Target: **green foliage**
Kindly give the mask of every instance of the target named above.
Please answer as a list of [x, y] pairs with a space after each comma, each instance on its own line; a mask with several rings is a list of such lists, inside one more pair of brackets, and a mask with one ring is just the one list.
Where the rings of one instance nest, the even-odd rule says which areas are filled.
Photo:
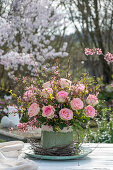
[[23, 113], [21, 120], [21, 123], [25, 123], [28, 122], [28, 118], [29, 118], [27, 113]]
[[5, 142], [4, 140], [0, 139], [0, 143]]
[[[113, 143], [113, 111], [110, 110], [112, 109], [110, 108], [103, 108], [102, 111], [101, 120], [99, 117], [96, 122], [97, 122], [97, 126], [98, 126], [96, 130], [95, 128], [95, 131], [88, 127], [87, 130], [87, 140], [91, 142], [98, 143]], [[111, 114], [110, 113], [111, 111]]]
[[113, 99], [113, 93], [112, 92], [108, 92], [104, 90], [102, 90], [99, 95], [100, 96], [98, 96], [100, 100], [104, 100], [108, 101]]

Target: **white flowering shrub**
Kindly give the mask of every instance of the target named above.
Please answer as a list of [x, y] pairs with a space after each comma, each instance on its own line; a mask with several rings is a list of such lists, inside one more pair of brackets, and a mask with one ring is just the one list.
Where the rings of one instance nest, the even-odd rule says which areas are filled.
[[63, 15], [58, 14], [56, 10], [52, 4], [49, 0], [13, 0], [6, 11], [0, 18], [0, 64], [4, 65], [4, 67], [7, 71], [10, 67], [11, 71], [13, 70], [17, 70], [20, 65], [24, 66], [25, 64], [29, 65], [28, 68], [33, 73], [37, 70], [35, 69], [39, 67], [48, 59], [53, 59], [57, 57], [64, 57], [68, 55], [65, 51], [68, 43], [64, 43], [64, 44], [60, 49], [56, 50], [52, 45], [52, 43], [55, 39], [55, 35], [57, 32], [57, 30], [62, 24]]

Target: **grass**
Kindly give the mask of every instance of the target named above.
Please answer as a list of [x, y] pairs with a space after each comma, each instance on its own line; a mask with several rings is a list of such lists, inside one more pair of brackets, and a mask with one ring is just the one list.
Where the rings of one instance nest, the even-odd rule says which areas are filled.
[[5, 140], [0, 139], [0, 143], [5, 142]]

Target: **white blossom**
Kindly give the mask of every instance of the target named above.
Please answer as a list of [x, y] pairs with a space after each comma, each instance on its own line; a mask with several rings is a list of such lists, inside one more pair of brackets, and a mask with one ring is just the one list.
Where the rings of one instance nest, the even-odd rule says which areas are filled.
[[[51, 42], [55, 40], [55, 36], [54, 34], [62, 23], [62, 18], [64, 17], [58, 14], [57, 14], [56, 10], [52, 5], [49, 0], [13, 0], [8, 13], [0, 17], [0, 47], [1, 45], [0, 54], [0, 64], [4, 65], [5, 70], [11, 69], [18, 70], [19, 65], [23, 66], [27, 64], [28, 65], [28, 69], [33, 71], [32, 72], [34, 73], [36, 67], [40, 66], [40, 62], [42, 64], [48, 59], [53, 59], [57, 57], [64, 57], [68, 55], [65, 51], [67, 47], [67, 43], [64, 43], [63, 48], [62, 46], [58, 52], [54, 47], [52, 47]], [[32, 58], [30, 57], [33, 56]]]

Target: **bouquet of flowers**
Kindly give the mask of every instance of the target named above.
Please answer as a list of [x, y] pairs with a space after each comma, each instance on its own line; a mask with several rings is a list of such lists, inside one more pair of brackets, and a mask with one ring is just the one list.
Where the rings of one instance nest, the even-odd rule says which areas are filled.
[[[26, 86], [25, 91], [22, 97], [18, 99], [21, 103], [21, 109], [24, 108], [28, 114], [29, 120], [27, 123], [19, 124], [18, 126], [19, 130], [27, 130], [28, 125], [29, 126], [36, 127], [41, 127], [42, 129], [42, 134], [41, 138], [43, 147], [50, 147], [55, 145], [50, 142], [51, 139], [55, 139], [55, 137], [50, 136], [50, 132], [55, 133], [57, 134], [57, 139], [59, 138], [60, 137], [63, 142], [68, 141], [66, 144], [72, 143], [70, 142], [74, 140], [72, 136], [69, 137], [70, 132], [72, 132], [73, 127], [77, 130], [81, 128], [85, 127], [90, 118], [94, 118], [97, 115], [96, 106], [98, 104], [97, 91], [97, 87], [96, 87], [90, 83], [87, 82], [88, 78], [86, 74], [83, 77], [83, 81], [76, 82], [70, 81], [69, 76], [65, 78], [61, 78], [59, 71], [56, 69], [55, 71], [54, 69], [52, 76], [51, 76], [49, 81], [43, 82], [39, 77], [39, 81], [34, 80], [33, 79], [31, 84], [29, 84], [27, 79], [24, 79], [24, 83]], [[62, 139], [61, 134], [60, 135], [58, 138], [58, 135], [61, 132], [67, 134], [66, 140]], [[45, 144], [44, 143], [44, 142], [48, 142], [49, 143]], [[62, 144], [58, 142], [59, 144], [58, 145]]]
[[98, 103], [97, 92], [94, 86], [88, 85], [84, 77], [84, 83], [78, 82], [74, 83], [68, 79], [64, 78], [60, 78], [60, 76], [58, 72], [54, 71], [54, 75], [51, 79], [51, 80], [46, 82], [42, 84], [40, 83], [38, 84], [34, 82], [31, 86], [25, 88], [25, 90], [22, 100], [21, 98], [22, 107], [26, 107], [24, 108], [27, 109], [30, 120], [34, 121], [34, 125], [39, 126], [43, 125], [47, 125], [49, 127], [53, 127], [53, 130], [56, 131], [61, 130], [65, 127], [74, 126], [82, 126], [83, 123], [87, 123], [90, 117], [91, 118], [95, 117], [97, 114], [95, 107]]
[[[22, 108], [23, 107], [27, 110], [30, 120], [32, 120], [32, 124], [37, 126], [47, 125], [49, 127], [53, 127], [53, 130], [56, 131], [61, 130], [65, 127], [73, 126], [77, 127], [78, 126], [82, 126], [83, 123], [87, 123], [90, 117], [91, 118], [95, 117], [97, 114], [95, 107], [98, 103], [97, 92], [95, 87], [91, 85], [88, 85], [84, 76], [84, 81], [83, 83], [79, 82], [74, 83], [68, 79], [60, 77], [59, 72], [55, 70], [53, 75], [50, 81], [48, 81], [42, 84], [34, 81], [32, 83], [29, 87], [27, 87], [26, 86], [24, 94], [22, 99], [21, 97]], [[28, 85], [25, 80], [25, 84], [28, 86]], [[18, 126], [21, 127], [21, 125]], [[34, 124], [33, 123], [34, 120]]]

